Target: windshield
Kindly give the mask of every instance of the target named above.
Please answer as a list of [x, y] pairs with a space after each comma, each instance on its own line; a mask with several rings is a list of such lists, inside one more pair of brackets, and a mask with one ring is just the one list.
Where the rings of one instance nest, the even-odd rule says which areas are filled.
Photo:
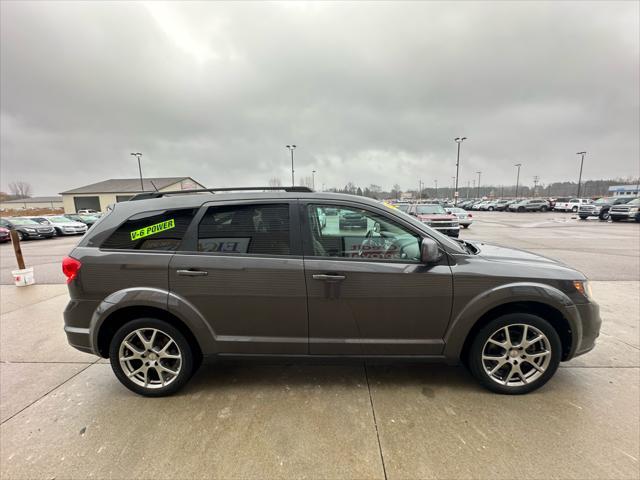
[[50, 222], [57, 223], [70, 223], [74, 221], [65, 217], [57, 216], [55, 217], [47, 217], [47, 218]]
[[627, 203], [627, 205], [632, 206], [636, 206], [640, 205], [640, 199], [635, 199]]
[[11, 222], [17, 225], [37, 225], [39, 224], [35, 221], [30, 219], [24, 218], [14, 218], [10, 220]]
[[597, 204], [611, 203], [614, 199], [610, 197], [605, 197], [596, 200], [592, 203]]
[[446, 214], [446, 212], [442, 206], [441, 205], [437, 205], [433, 204], [435, 205], [418, 205], [416, 206], [416, 210], [417, 214]]
[[397, 203], [396, 208], [402, 211], [403, 212], [407, 212], [410, 206], [410, 204], [398, 204]]

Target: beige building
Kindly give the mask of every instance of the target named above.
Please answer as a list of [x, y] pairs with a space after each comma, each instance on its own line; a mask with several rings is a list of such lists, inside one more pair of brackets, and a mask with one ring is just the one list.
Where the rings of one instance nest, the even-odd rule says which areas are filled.
[[51, 208], [51, 209], [63, 207], [63, 199], [59, 196], [44, 196], [42, 197], [32, 197], [14, 200], [7, 200], [0, 202], [0, 209], [5, 210], [36, 209]]
[[161, 178], [143, 178], [142, 185], [139, 178], [119, 179], [111, 179], [70, 190], [61, 193], [65, 213], [74, 213], [82, 209], [89, 209], [97, 211], [104, 211], [108, 205], [118, 202], [126, 201], [136, 194], [144, 192], [161, 191], [189, 190], [206, 188], [190, 177], [163, 177]]

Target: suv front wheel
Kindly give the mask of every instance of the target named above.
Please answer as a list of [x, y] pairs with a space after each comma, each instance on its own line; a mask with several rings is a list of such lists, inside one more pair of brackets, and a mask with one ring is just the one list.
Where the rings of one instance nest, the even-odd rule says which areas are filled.
[[192, 348], [182, 333], [172, 325], [162, 320], [151, 318], [141, 318], [129, 322], [117, 330], [111, 342], [109, 351], [110, 363], [115, 374], [122, 384], [134, 392], [146, 396], [158, 397], [172, 394], [179, 390], [189, 379], [194, 369], [194, 356]]
[[559, 365], [561, 354], [561, 342], [558, 334], [549, 322], [535, 315], [514, 313], [501, 316], [491, 321], [478, 332], [472, 344], [469, 354], [469, 367], [475, 377], [488, 389], [501, 394], [524, 394], [540, 388], [553, 376]]

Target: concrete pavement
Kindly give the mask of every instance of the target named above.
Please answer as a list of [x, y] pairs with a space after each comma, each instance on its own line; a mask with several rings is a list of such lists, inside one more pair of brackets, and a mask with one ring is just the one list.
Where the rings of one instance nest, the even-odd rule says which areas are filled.
[[[278, 365], [226, 364], [203, 367], [181, 393], [170, 398], [149, 399], [136, 396], [118, 383], [106, 362], [68, 347], [62, 328], [61, 312], [67, 299], [66, 285], [38, 285], [20, 289], [7, 285], [0, 286], [0, 477], [4, 479], [99, 478], [430, 478], [640, 478], [640, 455], [640, 276], [627, 269], [622, 281], [593, 281], [594, 295], [601, 306], [604, 323], [596, 350], [563, 365], [555, 376], [544, 388], [526, 396], [499, 396], [480, 388], [463, 368], [419, 364], [383, 365], [343, 364], [334, 365]], [[550, 243], [571, 241], [566, 237], [548, 239], [537, 227], [492, 226], [480, 222], [464, 234], [535, 243], [541, 249]], [[576, 247], [595, 276], [607, 276], [611, 260], [605, 255], [593, 255]], [[639, 251], [631, 245], [624, 254], [632, 267]], [[602, 232], [584, 241], [595, 243]], [[601, 228], [594, 224], [579, 229]]]

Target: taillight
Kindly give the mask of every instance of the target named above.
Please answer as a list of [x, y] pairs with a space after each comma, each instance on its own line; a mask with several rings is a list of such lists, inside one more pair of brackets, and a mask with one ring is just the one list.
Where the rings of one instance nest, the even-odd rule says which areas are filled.
[[80, 261], [74, 258], [70, 257], [65, 257], [62, 262], [62, 270], [64, 274], [67, 278], [67, 284], [68, 284], [77, 277], [78, 272], [82, 265]]
[[472, 214], [468, 214], [468, 217], [471, 218], [472, 218]]

